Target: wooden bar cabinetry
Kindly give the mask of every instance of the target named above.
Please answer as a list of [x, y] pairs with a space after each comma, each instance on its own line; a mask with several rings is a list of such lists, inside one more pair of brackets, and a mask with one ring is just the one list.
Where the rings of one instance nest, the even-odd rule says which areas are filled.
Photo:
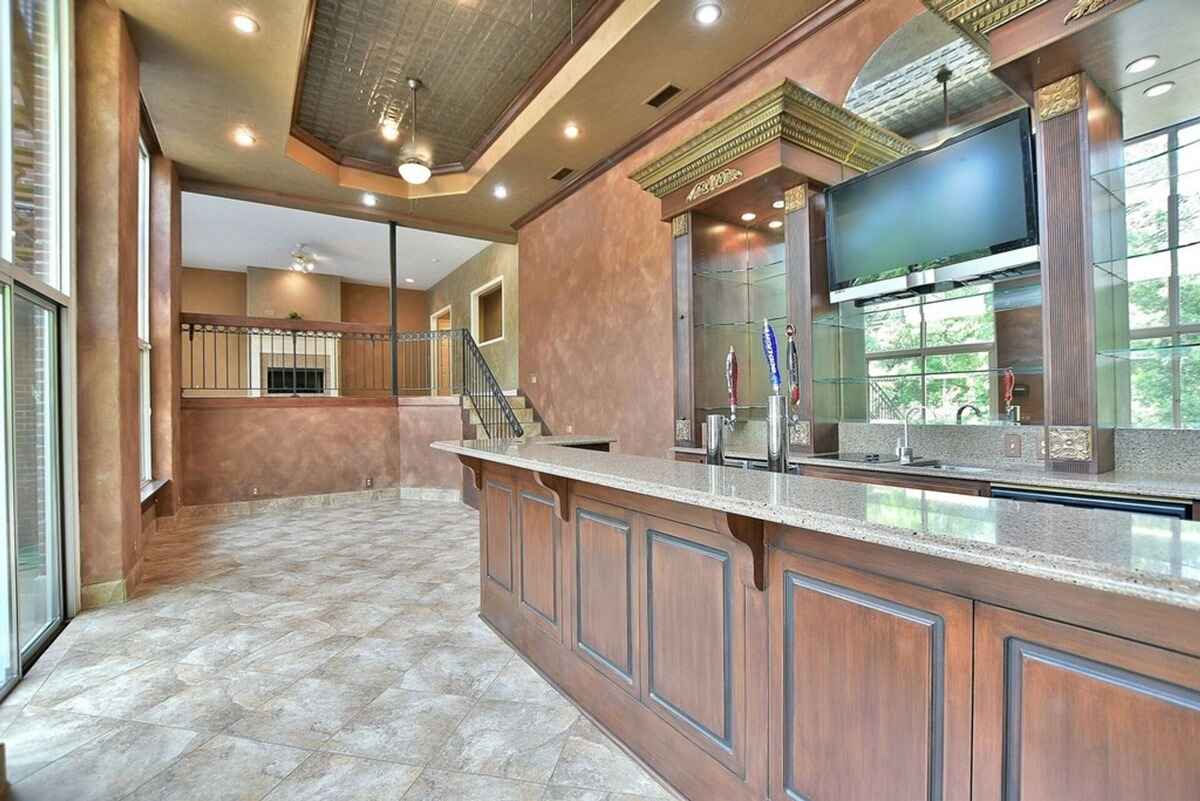
[[645, 765], [690, 801], [917, 801], [1196, 801], [1200, 780], [1200, 612], [771, 523], [488, 462], [472, 463], [481, 496], [481, 616], [547, 678]]

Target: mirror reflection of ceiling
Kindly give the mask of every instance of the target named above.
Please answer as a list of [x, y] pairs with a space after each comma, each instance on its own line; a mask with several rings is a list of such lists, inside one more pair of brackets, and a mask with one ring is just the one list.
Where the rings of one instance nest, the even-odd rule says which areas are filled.
[[[844, 105], [847, 109], [905, 137], [917, 139], [923, 134], [944, 128], [947, 105], [951, 123], [972, 117], [992, 107], [1002, 107], [1014, 101], [1015, 95], [991, 73], [989, 55], [955, 28], [932, 13], [927, 12], [916, 17], [887, 39], [867, 63], [852, 86]], [[948, 86], [948, 101], [944, 104], [941, 85], [935, 76], [944, 67], [952, 71]]]
[[[317, 0], [296, 121], [299, 127], [344, 155], [392, 167], [402, 155], [409, 155], [412, 125], [408, 76], [419, 78], [425, 86], [417, 95], [418, 154], [438, 165], [462, 162], [561, 42], [571, 35], [572, 25], [596, 0], [338, 0]], [[400, 124], [400, 137], [391, 143], [380, 136], [380, 126], [386, 119]]]
[[[314, 259], [317, 273], [337, 276], [354, 282], [387, 286], [389, 279], [390, 249], [388, 227], [384, 224], [184, 191], [181, 200], [183, 265], [193, 267], [242, 272], [249, 266], [285, 269], [299, 244]], [[400, 227], [397, 231], [398, 276], [400, 288], [425, 290], [492, 243], [483, 240]]]

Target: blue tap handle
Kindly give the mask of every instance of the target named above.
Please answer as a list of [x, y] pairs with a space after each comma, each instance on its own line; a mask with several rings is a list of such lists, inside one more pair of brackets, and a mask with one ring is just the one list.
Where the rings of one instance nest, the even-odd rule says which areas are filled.
[[779, 365], [777, 341], [773, 330], [765, 317], [763, 321], [762, 340], [763, 353], [768, 365], [773, 395], [780, 392], [781, 380]]

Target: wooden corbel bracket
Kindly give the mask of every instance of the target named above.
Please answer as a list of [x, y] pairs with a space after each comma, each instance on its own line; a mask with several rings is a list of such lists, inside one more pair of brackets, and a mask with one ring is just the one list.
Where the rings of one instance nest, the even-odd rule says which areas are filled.
[[535, 482], [541, 487], [551, 493], [554, 500], [554, 507], [557, 515], [564, 523], [569, 522], [569, 511], [568, 494], [569, 480], [563, 477], [551, 475], [535, 471], [534, 476]]
[[766, 552], [764, 523], [760, 520], [731, 513], [725, 513], [723, 523], [728, 534], [735, 539], [747, 546], [751, 555], [753, 566], [753, 586], [761, 592], [766, 590]]
[[481, 492], [483, 488], [483, 475], [482, 460], [474, 457], [459, 455], [459, 459], [463, 466], [467, 468], [472, 474], [474, 486], [476, 490]]

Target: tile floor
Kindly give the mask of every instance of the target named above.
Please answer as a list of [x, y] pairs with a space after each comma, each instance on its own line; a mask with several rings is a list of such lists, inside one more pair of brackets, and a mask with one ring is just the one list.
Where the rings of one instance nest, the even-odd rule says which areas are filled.
[[671, 797], [478, 620], [477, 514], [459, 503], [392, 500], [324, 509], [297, 509], [248, 517], [191, 521], [155, 535], [145, 557], [145, 582], [137, 599], [78, 616], [0, 707], [0, 737], [7, 745], [11, 797], [19, 801], [182, 800], [295, 801], [639, 801]]

